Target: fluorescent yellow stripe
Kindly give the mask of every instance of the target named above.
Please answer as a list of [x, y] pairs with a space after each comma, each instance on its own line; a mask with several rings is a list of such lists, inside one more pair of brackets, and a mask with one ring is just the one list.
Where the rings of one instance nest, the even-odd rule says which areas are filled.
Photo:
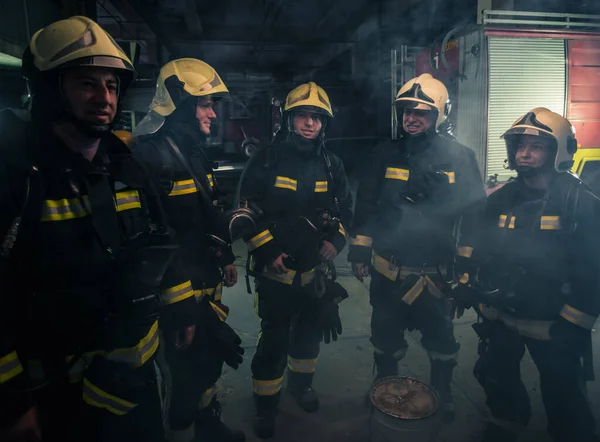
[[254, 392], [258, 395], [263, 396], [271, 396], [277, 394], [281, 389], [283, 382], [283, 376], [279, 378], [274, 380], [261, 380], [253, 379]]
[[[502, 228], [504, 228], [506, 225], [507, 215], [500, 215], [499, 218], [498, 226]], [[511, 216], [508, 228], [510, 229], [514, 229], [516, 220], [515, 216]]]
[[287, 177], [277, 176], [276, 179], [275, 183], [275, 187], [292, 190], [295, 191], [297, 190], [297, 180], [292, 179]]
[[252, 238], [247, 242], [248, 250], [253, 251], [274, 239], [270, 231], [269, 230], [265, 230]]
[[168, 196], [177, 196], [195, 193], [197, 192], [197, 188], [193, 179], [189, 179], [187, 180], [175, 181], [171, 190]]
[[373, 265], [375, 269], [381, 274], [394, 282], [396, 280], [398, 275], [399, 267], [393, 265], [388, 261], [380, 256], [374, 254], [373, 259]]
[[356, 237], [350, 239], [350, 244], [354, 246], [372, 247], [373, 241], [374, 240], [370, 237], [361, 235], [356, 235]]
[[17, 355], [16, 351], [14, 351], [0, 358], [0, 384], [7, 382], [23, 372], [23, 368]]
[[141, 204], [139, 194], [137, 190], [130, 190], [132, 191], [117, 192], [115, 196], [116, 198], [116, 202], [117, 212], [119, 212], [130, 209], [141, 208]]
[[192, 288], [191, 282], [189, 280], [185, 282], [176, 286], [161, 290], [161, 298], [163, 303], [167, 305], [176, 303], [191, 297], [194, 296], [194, 292]]
[[420, 277], [412, 288], [408, 290], [402, 298], [402, 301], [409, 305], [411, 305], [418, 297], [422, 293], [426, 282], [424, 277]]
[[322, 193], [327, 192], [328, 188], [328, 182], [326, 181], [318, 181], [315, 183], [315, 187], [314, 192], [318, 193]]
[[223, 288], [222, 282], [221, 284], [220, 282], [214, 290], [213, 295], [213, 300], [217, 302], [220, 302], [222, 298]]
[[565, 304], [560, 312], [560, 316], [570, 322], [583, 328], [588, 330], [592, 330], [596, 321], [596, 318], [581, 311], [569, 305]]
[[215, 184], [214, 181], [213, 175], [211, 174], [207, 174], [207, 178], [209, 182], [210, 187], [213, 188]]
[[[211, 404], [214, 398], [217, 394], [218, 393], [218, 389], [217, 385], [215, 385], [205, 391], [202, 395], [199, 407], [200, 410], [205, 409]], [[185, 440], [189, 440], [191, 439], [187, 439]]]
[[42, 215], [41, 219], [43, 222], [54, 221], [61, 221], [85, 217], [91, 214], [88, 197], [84, 195], [81, 200], [79, 198], [55, 200], [45, 200], [42, 210]]
[[386, 169], [385, 178], [389, 179], [393, 179], [405, 181], [408, 181], [410, 173], [410, 171], [406, 169], [393, 168], [389, 167], [387, 168]]
[[461, 284], [465, 284], [468, 283], [469, 279], [469, 275], [468, 273], [464, 273], [460, 278], [459, 281]]
[[339, 227], [339, 233], [345, 237], [347, 236], [347, 234], [345, 230], [343, 225], [340, 222]]
[[114, 350], [107, 354], [107, 359], [112, 361], [128, 363], [135, 367], [139, 367], [145, 364], [155, 353], [159, 344], [158, 325], [158, 321], [155, 321], [146, 336], [134, 347], [124, 348]]
[[455, 182], [455, 172], [448, 172], [444, 171], [443, 173], [447, 175], [450, 184], [454, 184]]
[[92, 406], [105, 409], [116, 415], [124, 415], [126, 414], [138, 405], [110, 394], [94, 385], [86, 378], [84, 378], [83, 397], [84, 402]]
[[295, 359], [288, 355], [288, 369], [294, 372], [301, 373], [314, 373], [316, 370], [317, 358], [313, 359]]
[[543, 230], [560, 230], [561, 226], [561, 223], [560, 216], [542, 216], [541, 218], [540, 225], [540, 229]]
[[219, 305], [211, 301], [210, 300], [210, 304], [213, 309], [217, 314], [217, 315], [222, 322], [225, 322], [228, 316], [228, 314], [222, 309], [221, 309]]
[[458, 256], [466, 258], [471, 258], [473, 252], [473, 248], [468, 246], [459, 246], [457, 250], [457, 252]]

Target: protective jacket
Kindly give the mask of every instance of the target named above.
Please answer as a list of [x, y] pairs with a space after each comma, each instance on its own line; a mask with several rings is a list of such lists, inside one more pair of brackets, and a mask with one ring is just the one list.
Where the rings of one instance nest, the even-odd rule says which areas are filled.
[[[150, 359], [158, 348], [157, 313], [161, 304], [161, 318], [167, 327], [181, 327], [195, 322], [188, 307], [193, 301], [191, 282], [178, 271], [171, 241], [161, 225], [160, 207], [143, 170], [133, 159], [127, 147], [114, 136], [108, 136], [101, 141], [97, 154], [91, 162], [68, 149], [48, 126], [23, 121], [5, 114], [2, 125], [0, 195], [3, 207], [0, 216], [0, 230], [3, 236], [0, 305], [0, 385], [22, 378], [26, 361], [34, 359], [46, 362], [55, 369], [64, 365], [74, 355], [85, 353], [88, 366], [91, 358], [100, 357], [138, 367]], [[154, 292], [154, 283], [161, 286]]]
[[[331, 164], [331, 175], [333, 179], [329, 179], [327, 163], [324, 156], [325, 151], [319, 140], [308, 142], [293, 133], [284, 140], [270, 146], [256, 154], [247, 166], [241, 185], [240, 197], [256, 204], [264, 214], [258, 221], [258, 233], [246, 242], [254, 260], [254, 270], [280, 282], [292, 284], [296, 273], [303, 274], [312, 270], [322, 262], [318, 253], [322, 240], [330, 241], [339, 253], [346, 243], [346, 232], [343, 224], [351, 223], [352, 209], [352, 199], [343, 164], [339, 158], [330, 152], [326, 152]], [[289, 273], [282, 275], [271, 275], [265, 268], [283, 252], [290, 256], [286, 262]], [[329, 224], [323, 214], [335, 215], [342, 218], [342, 223]], [[334, 197], [338, 200], [339, 214], [334, 214]], [[299, 144], [309, 148], [305, 150], [298, 149]], [[310, 278], [301, 281], [306, 283]]]
[[457, 234], [458, 220], [463, 216], [463, 227], [469, 224], [472, 216], [482, 205], [485, 195], [479, 170], [473, 151], [453, 140], [434, 133], [429, 133], [418, 137], [405, 136], [397, 140], [386, 142], [375, 149], [371, 165], [366, 172], [358, 192], [354, 228], [349, 257], [350, 262], [373, 263], [376, 270], [394, 281], [402, 267], [415, 268], [440, 268], [452, 262]]

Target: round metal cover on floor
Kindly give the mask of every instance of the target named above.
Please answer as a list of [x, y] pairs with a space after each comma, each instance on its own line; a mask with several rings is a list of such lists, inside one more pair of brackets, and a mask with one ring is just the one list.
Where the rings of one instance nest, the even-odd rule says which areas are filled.
[[386, 414], [401, 419], [411, 420], [426, 418], [433, 415], [438, 410], [440, 402], [439, 396], [433, 388], [418, 380], [409, 377], [399, 376], [382, 378], [373, 385], [370, 394], [371, 401], [374, 407]]

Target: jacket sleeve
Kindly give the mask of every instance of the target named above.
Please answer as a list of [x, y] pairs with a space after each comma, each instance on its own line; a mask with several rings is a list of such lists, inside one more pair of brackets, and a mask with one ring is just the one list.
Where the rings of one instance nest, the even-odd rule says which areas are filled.
[[191, 282], [187, 277], [180, 269], [185, 267], [181, 265], [180, 257], [176, 256], [168, 269], [161, 282], [160, 292], [161, 306], [159, 314], [160, 318], [161, 328], [168, 330], [179, 329], [183, 327], [196, 324], [199, 318], [197, 316], [197, 306], [195, 296]]
[[249, 235], [244, 238], [250, 252], [255, 255], [258, 261], [264, 263], [271, 263], [282, 254], [282, 249], [272, 228], [272, 224], [268, 218], [270, 207], [267, 198], [268, 182], [269, 178], [263, 166], [267, 149], [266, 148], [250, 159], [242, 175], [240, 186], [240, 198], [245, 200], [252, 204], [256, 205], [264, 214], [256, 221], [257, 229], [254, 233]]
[[559, 315], [567, 321], [591, 331], [600, 312], [600, 235], [598, 231], [598, 225], [600, 225], [600, 200], [589, 192], [582, 190], [577, 218], [577, 226], [569, 260], [572, 265], [572, 278], [569, 296]]
[[353, 263], [363, 263], [367, 264], [371, 262], [372, 254], [373, 234], [374, 222], [377, 215], [378, 203], [382, 182], [381, 164], [383, 153], [383, 148], [376, 148], [371, 161], [360, 182], [357, 197], [352, 234], [350, 241], [348, 260]]
[[332, 160], [333, 175], [334, 181], [333, 186], [333, 190], [339, 202], [340, 216], [341, 219], [339, 228], [337, 232], [332, 232], [327, 239], [330, 242], [334, 245], [338, 253], [345, 247], [348, 234], [347, 229], [352, 225], [353, 215], [353, 200], [343, 162], [337, 157], [331, 154]]
[[472, 259], [477, 233], [482, 227], [483, 218], [485, 209], [486, 195], [479, 167], [475, 157], [474, 152], [470, 149], [464, 147], [464, 155], [465, 159], [460, 163], [462, 168], [457, 184], [459, 186], [460, 204], [458, 208], [459, 229], [457, 231], [458, 237], [456, 255], [456, 272], [460, 282], [464, 283], [468, 282], [469, 276], [474, 270]]

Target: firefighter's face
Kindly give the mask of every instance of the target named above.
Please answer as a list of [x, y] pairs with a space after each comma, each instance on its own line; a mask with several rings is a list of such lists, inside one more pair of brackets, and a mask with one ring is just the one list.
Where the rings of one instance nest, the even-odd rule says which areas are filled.
[[403, 128], [406, 133], [413, 136], [425, 133], [431, 129], [435, 123], [436, 119], [436, 113], [432, 110], [424, 110], [405, 107], [403, 111]]
[[550, 151], [552, 147], [552, 140], [540, 136], [528, 135], [521, 135], [518, 140], [516, 145], [515, 160], [517, 167], [534, 169], [541, 168], [545, 165], [549, 159]]
[[322, 117], [316, 113], [305, 111], [299, 111], [293, 113], [292, 121], [295, 134], [296, 133], [304, 138], [311, 140], [317, 138], [322, 128]]
[[199, 123], [199, 127], [202, 133], [206, 135], [210, 135], [212, 121], [217, 118], [216, 114], [214, 110], [214, 101], [209, 97], [199, 97], [197, 102], [196, 111], [196, 117]]
[[62, 92], [70, 110], [77, 119], [95, 125], [107, 125], [111, 124], [116, 115], [118, 102], [118, 79], [111, 70], [93, 67], [82, 67], [67, 70], [62, 77]]

